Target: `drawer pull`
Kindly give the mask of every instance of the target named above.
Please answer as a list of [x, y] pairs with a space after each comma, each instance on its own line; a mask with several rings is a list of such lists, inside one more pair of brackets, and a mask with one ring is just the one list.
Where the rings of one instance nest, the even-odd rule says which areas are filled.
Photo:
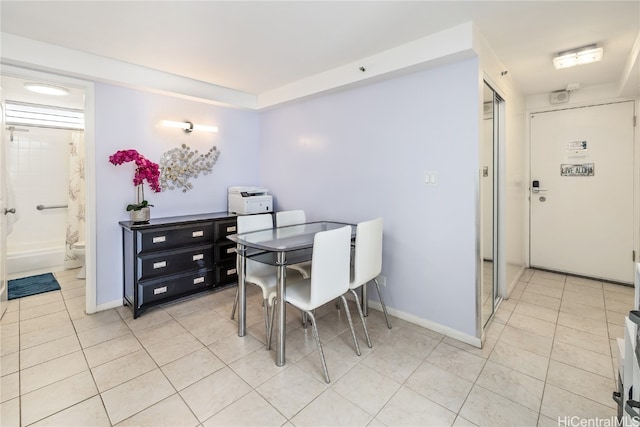
[[167, 288], [165, 285], [164, 287], [156, 288], [154, 290], [154, 295], [162, 294], [167, 292]]
[[192, 237], [202, 237], [204, 234], [205, 233], [201, 230], [197, 231], [192, 232]]
[[236, 249], [233, 247], [229, 248], [226, 251], [227, 254], [230, 254], [235, 253]]
[[226, 231], [229, 233], [236, 232], [237, 228], [236, 226], [230, 226], [226, 228]]
[[204, 258], [204, 254], [195, 254], [197, 255], [193, 255], [192, 260], [195, 261], [202, 260]]
[[226, 271], [228, 272], [226, 272], [228, 276], [235, 274], [236, 274], [236, 269], [234, 268], [232, 269]]
[[167, 263], [166, 261], [163, 261], [159, 262], [153, 263], [153, 269], [157, 269], [166, 267]]
[[157, 237], [153, 237], [152, 242], [153, 243], [162, 243], [166, 241], [166, 236], [155, 236]]
[[204, 282], [205, 281], [205, 277], [198, 277], [193, 280], [193, 284], [199, 284]]

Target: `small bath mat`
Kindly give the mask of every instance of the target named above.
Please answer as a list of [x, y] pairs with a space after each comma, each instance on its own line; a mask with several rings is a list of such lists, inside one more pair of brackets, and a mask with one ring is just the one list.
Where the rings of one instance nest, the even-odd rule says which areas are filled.
[[62, 289], [52, 273], [44, 274], [15, 279], [8, 281], [8, 300]]

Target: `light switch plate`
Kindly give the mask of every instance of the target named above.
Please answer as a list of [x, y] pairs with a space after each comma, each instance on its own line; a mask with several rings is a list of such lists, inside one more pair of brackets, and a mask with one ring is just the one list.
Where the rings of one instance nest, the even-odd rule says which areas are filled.
[[424, 179], [424, 183], [427, 185], [432, 186], [437, 184], [437, 173], [435, 172], [425, 172]]

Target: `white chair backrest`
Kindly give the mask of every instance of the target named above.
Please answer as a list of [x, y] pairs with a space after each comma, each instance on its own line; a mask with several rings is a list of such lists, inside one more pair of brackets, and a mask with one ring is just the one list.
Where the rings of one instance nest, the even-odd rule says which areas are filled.
[[276, 212], [276, 227], [282, 227], [292, 225], [304, 224], [306, 221], [305, 213], [304, 210], [292, 210], [288, 211], [284, 211]]
[[237, 233], [244, 233], [266, 229], [273, 228], [273, 219], [271, 214], [259, 214], [255, 215], [243, 215], [237, 217]]
[[310, 297], [310, 305], [319, 306], [336, 298], [348, 291], [349, 287], [351, 226], [346, 226], [338, 229], [316, 233], [314, 237]]
[[[243, 215], [237, 217], [237, 233], [246, 233], [261, 230], [273, 228], [273, 218], [271, 214], [259, 214], [255, 215]], [[269, 265], [248, 259], [246, 261], [246, 269], [245, 273], [247, 276], [253, 274], [258, 274], [265, 271], [269, 271], [270, 267]], [[237, 255], [237, 268], [239, 265], [240, 257]]]
[[357, 225], [355, 249], [353, 277], [352, 286], [357, 287], [368, 282], [376, 277], [381, 273], [382, 265], [382, 253], [383, 221], [382, 217], [371, 220], [362, 222]]

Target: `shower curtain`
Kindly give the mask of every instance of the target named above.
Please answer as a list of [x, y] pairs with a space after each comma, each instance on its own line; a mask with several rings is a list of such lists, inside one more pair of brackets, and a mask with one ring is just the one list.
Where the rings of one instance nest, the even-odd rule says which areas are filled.
[[85, 240], [85, 168], [84, 131], [73, 132], [70, 144], [69, 169], [69, 182], [67, 218], [66, 244], [65, 255], [65, 268], [73, 268], [80, 267], [80, 264], [73, 252], [73, 245], [78, 242]]

